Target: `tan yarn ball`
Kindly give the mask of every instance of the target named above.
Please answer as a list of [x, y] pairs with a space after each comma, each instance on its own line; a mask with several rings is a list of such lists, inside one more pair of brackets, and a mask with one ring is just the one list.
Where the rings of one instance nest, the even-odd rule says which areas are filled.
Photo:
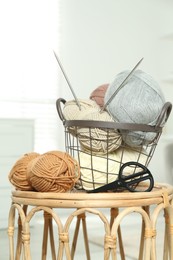
[[[79, 140], [81, 146], [84, 150], [91, 151], [96, 154], [99, 153], [105, 154], [109, 152], [115, 151], [118, 147], [119, 148], [122, 142], [122, 137], [120, 133], [119, 133], [117, 129], [109, 129], [108, 133], [107, 130], [103, 128], [90, 128], [92, 129], [86, 128], [79, 128], [77, 132], [77, 133]], [[114, 122], [114, 121], [107, 111], [102, 111], [104, 112], [95, 112], [86, 114], [83, 120], [106, 121], [104, 122]]]
[[28, 173], [29, 179], [32, 185], [35, 189], [36, 190], [40, 192], [66, 192], [72, 189], [79, 178], [80, 176], [80, 168], [78, 162], [72, 157], [67, 153], [59, 151], [50, 151], [41, 155], [31, 163], [28, 167]]
[[39, 153], [32, 152], [30, 153], [25, 154], [19, 159], [18, 159], [12, 168], [8, 176], [9, 180], [12, 184], [12, 185], [16, 187], [17, 190], [27, 191], [34, 190], [34, 189], [31, 185], [27, 178], [27, 169], [28, 165], [31, 161], [39, 156]]

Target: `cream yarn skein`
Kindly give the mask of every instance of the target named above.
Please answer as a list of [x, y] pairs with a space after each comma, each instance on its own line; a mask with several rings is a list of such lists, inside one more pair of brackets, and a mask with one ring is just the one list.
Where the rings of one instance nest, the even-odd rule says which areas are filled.
[[[120, 147], [119, 149], [118, 149], [114, 152], [110, 153], [107, 155], [98, 156], [94, 155], [91, 158], [91, 155], [83, 152], [81, 151], [79, 155], [80, 164], [81, 172], [81, 177], [80, 177], [82, 185], [85, 190], [92, 190], [92, 189], [100, 187], [117, 179], [120, 167], [123, 164], [130, 161], [135, 161], [145, 165], [148, 157], [145, 153], [141, 153], [142, 152], [137, 149], [132, 149], [127, 147], [125, 148]], [[134, 168], [128, 167], [126, 169], [126, 175], [132, 174], [134, 172]], [[140, 156], [139, 157], [139, 153], [140, 151]]]
[[[116, 129], [111, 131], [109, 131], [109, 141], [107, 141], [107, 134], [106, 130], [97, 128], [93, 128], [90, 133], [88, 128], [82, 128], [75, 129], [75, 127], [70, 127], [69, 132], [73, 135], [79, 138], [79, 141], [81, 145], [82, 149], [91, 150], [96, 153], [98, 152], [103, 153], [107, 153], [107, 149], [110, 152], [116, 149], [121, 145], [121, 140], [122, 142], [121, 136]], [[87, 120], [104, 121], [108, 121], [112, 122], [114, 121], [107, 111], [105, 111], [101, 113], [100, 111], [100, 107], [95, 101], [91, 100], [79, 100], [79, 101], [81, 105], [81, 111], [79, 108], [74, 100], [66, 102], [63, 110], [63, 114], [66, 120]]]
[[[91, 151], [92, 149], [92, 153], [96, 154], [98, 153], [107, 154], [105, 153], [111, 152], [117, 149], [121, 145], [122, 139], [121, 134], [115, 129], [109, 129], [109, 131], [103, 128], [78, 128], [77, 133], [82, 150], [83, 149], [87, 151]], [[108, 111], [104, 111], [102, 112], [94, 112], [86, 114], [84, 118], [81, 119], [86, 120], [103, 121], [108, 122], [114, 122], [114, 121], [111, 116], [106, 112]]]
[[[80, 109], [75, 100], [71, 100], [66, 102], [63, 109], [63, 115], [66, 120], [81, 120], [81, 118], [84, 118], [86, 114], [88, 114], [90, 111], [91, 113], [94, 111], [99, 111], [100, 108], [98, 104], [94, 101], [89, 99], [87, 100], [82, 99], [78, 99], [81, 107], [81, 109]], [[69, 127], [68, 131], [74, 136], [76, 136], [76, 128], [74, 127]]]
[[78, 105], [77, 105], [75, 100], [66, 101], [65, 105], [64, 103], [63, 114], [65, 119], [68, 120], [80, 120], [80, 119], [85, 117], [85, 113], [86, 114], [90, 113], [88, 112], [99, 111], [100, 108], [98, 104], [93, 100], [87, 99], [89, 100], [79, 99], [78, 99], [81, 106], [81, 111], [80, 109]]

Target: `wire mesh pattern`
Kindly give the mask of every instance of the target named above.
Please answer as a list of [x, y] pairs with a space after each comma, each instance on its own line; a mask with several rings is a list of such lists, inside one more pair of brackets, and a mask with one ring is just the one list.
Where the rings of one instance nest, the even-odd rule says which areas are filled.
[[[64, 125], [65, 143], [65, 148], [67, 152], [79, 162], [81, 174], [80, 180], [76, 185], [76, 189], [92, 190], [107, 184], [116, 180], [122, 165], [128, 162], [136, 162], [148, 167], [154, 153], [163, 129], [171, 111], [172, 107], [170, 102], [165, 103], [155, 126], [151, 126], [142, 124], [133, 124], [110, 122], [86, 120], [65, 120], [62, 113], [61, 104], [65, 104], [65, 99], [58, 99], [56, 103], [58, 114]], [[129, 175], [135, 173], [138, 168], [133, 165], [129, 165], [125, 170], [124, 174]], [[139, 145], [129, 146], [128, 141], [129, 138], [136, 139]], [[117, 138], [111, 138], [114, 131], [119, 134], [121, 141]], [[98, 146], [104, 149], [97, 150]], [[110, 150], [114, 145], [115, 149]], [[149, 134], [152, 138], [148, 139]], [[105, 134], [100, 134], [101, 132]]]

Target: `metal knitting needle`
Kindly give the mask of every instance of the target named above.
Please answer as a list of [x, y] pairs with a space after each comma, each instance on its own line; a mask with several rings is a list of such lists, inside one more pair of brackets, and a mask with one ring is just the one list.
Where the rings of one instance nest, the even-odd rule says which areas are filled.
[[125, 84], [128, 80], [129, 78], [133, 73], [142, 61], [144, 59], [142, 58], [135, 66], [126, 77], [120, 85], [115, 91], [105, 104], [102, 109], [101, 111], [103, 111], [112, 100], [118, 92]]
[[81, 111], [81, 106], [77, 98], [73, 89], [67, 76], [65, 72], [59, 59], [56, 53], [54, 52], [55, 57], [63, 74], [66, 81], [71, 91], [78, 106]]

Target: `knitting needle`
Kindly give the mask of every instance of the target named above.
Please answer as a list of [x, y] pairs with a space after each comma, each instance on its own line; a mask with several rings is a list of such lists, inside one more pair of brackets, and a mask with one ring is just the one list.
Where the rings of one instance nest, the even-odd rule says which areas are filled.
[[126, 77], [120, 85], [115, 91], [105, 104], [102, 109], [101, 111], [103, 111], [112, 100], [118, 92], [125, 84], [129, 78], [133, 73], [142, 61], [144, 59], [142, 58], [135, 66]]
[[67, 76], [65, 72], [59, 59], [56, 53], [54, 52], [55, 57], [63, 74], [66, 81], [71, 91], [78, 106], [81, 111], [81, 106], [77, 98], [73, 89]]

